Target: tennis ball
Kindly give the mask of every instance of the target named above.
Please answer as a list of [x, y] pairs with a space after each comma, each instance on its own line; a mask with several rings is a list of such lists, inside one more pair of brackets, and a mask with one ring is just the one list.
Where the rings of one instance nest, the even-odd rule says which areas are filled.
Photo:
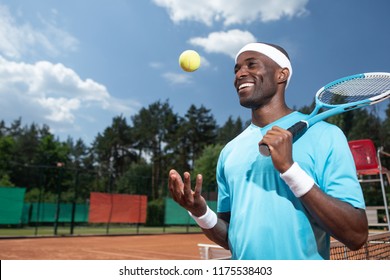
[[182, 52], [179, 58], [179, 64], [182, 69], [187, 72], [192, 72], [197, 70], [200, 66], [200, 57], [198, 53], [196, 51], [192, 50], [187, 50], [183, 52]]

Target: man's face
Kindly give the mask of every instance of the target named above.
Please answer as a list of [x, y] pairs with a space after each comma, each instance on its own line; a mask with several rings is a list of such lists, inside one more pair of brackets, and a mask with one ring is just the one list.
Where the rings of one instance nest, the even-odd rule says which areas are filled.
[[256, 109], [267, 104], [276, 92], [277, 86], [276, 75], [276, 71], [279, 67], [275, 62], [268, 57], [255, 51], [247, 51], [240, 54], [237, 59], [237, 62], [234, 69], [235, 75], [234, 85], [237, 91], [241, 105], [247, 108]]

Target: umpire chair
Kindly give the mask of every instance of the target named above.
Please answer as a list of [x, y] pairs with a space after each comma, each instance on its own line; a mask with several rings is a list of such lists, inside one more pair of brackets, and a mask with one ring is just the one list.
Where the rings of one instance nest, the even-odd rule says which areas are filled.
[[390, 184], [390, 171], [386, 167], [382, 166], [381, 160], [381, 156], [386, 156], [390, 157], [390, 154], [384, 151], [382, 146], [376, 149], [375, 145], [371, 139], [361, 139], [359, 140], [353, 140], [348, 142], [351, 151], [354, 159], [357, 171], [357, 175], [360, 183], [365, 183], [380, 182], [383, 198], [386, 221], [386, 223], [382, 223], [382, 225], [387, 225], [389, 232], [390, 230], [390, 226], [389, 211], [386, 194], [385, 188], [384, 175], [386, 175], [387, 183]]

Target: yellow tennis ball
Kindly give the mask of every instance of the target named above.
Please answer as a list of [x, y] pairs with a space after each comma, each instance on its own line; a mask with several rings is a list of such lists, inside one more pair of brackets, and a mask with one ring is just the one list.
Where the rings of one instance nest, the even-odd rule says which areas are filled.
[[200, 67], [200, 57], [198, 53], [196, 51], [192, 50], [187, 50], [183, 52], [182, 52], [179, 58], [179, 64], [182, 69], [187, 72], [192, 72], [196, 70]]

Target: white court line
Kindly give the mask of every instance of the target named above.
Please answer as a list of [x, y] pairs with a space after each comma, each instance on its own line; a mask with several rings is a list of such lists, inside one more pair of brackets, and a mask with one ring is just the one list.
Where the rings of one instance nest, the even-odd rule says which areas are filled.
[[[141, 253], [141, 255], [147, 254], [156, 255], [160, 255], [172, 257], [176, 257], [177, 258], [182, 257], [186, 259], [193, 259], [197, 260], [197, 258], [195, 258], [191, 255], [172, 254], [153, 251], [137, 250], [133, 250], [130, 252]], [[82, 251], [93, 253], [105, 254], [110, 255], [122, 256], [136, 258], [136, 259], [155, 260], [159, 258], [142, 257], [133, 254], [115, 253], [111, 252], [94, 250], [82, 249]]]

